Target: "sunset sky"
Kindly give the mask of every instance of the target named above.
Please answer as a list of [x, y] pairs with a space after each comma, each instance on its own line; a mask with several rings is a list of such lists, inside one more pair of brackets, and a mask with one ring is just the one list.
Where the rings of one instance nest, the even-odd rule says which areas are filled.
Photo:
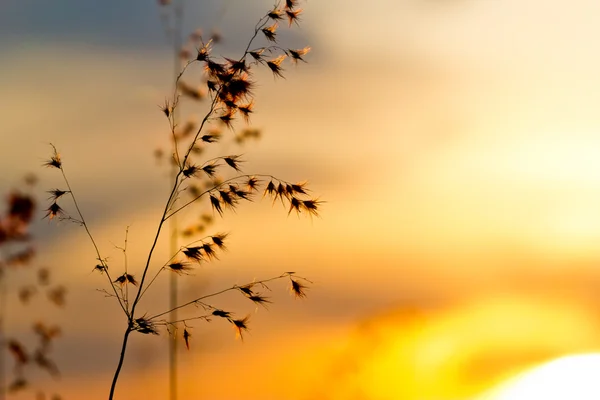
[[[591, 353], [600, 350], [599, 286], [600, 275], [600, 115], [595, 108], [600, 100], [600, 58], [595, 43], [600, 34], [597, 0], [551, 1], [413, 0], [303, 1], [301, 27], [280, 26], [282, 45], [293, 48], [312, 47], [305, 64], [284, 63], [285, 79], [275, 79], [266, 71], [257, 72], [256, 109], [251, 122], [264, 133], [260, 141], [226, 151], [244, 154], [246, 173], [272, 174], [290, 181], [308, 180], [311, 191], [323, 201], [320, 218], [299, 218], [267, 200], [242, 205], [215, 224], [214, 232], [230, 232], [229, 251], [181, 280], [182, 299], [292, 270], [314, 281], [305, 300], [294, 300], [284, 282], [272, 284], [274, 302], [266, 313], [230, 295], [218, 300], [219, 307], [233, 307], [240, 317], [251, 313], [251, 330], [242, 343], [226, 323], [193, 323], [192, 351], [181, 351], [180, 399], [402, 400], [480, 400], [522, 372], [565, 355]], [[129, 263], [133, 270], [143, 263], [169, 190], [167, 171], [152, 158], [155, 149], [168, 143], [168, 125], [159, 108], [172, 86], [172, 58], [154, 1], [9, 0], [0, 5], [0, 156], [0, 188], [4, 194], [29, 171], [39, 175], [38, 196], [44, 206], [48, 190], [63, 186], [58, 171], [40, 167], [51, 154], [50, 141], [59, 149], [67, 174], [101, 250], [119, 268], [125, 229], [129, 225]], [[37, 263], [52, 268], [54, 279], [68, 287], [68, 304], [64, 310], [37, 313], [9, 302], [9, 331], [28, 332], [32, 314], [59, 319], [65, 332], [54, 351], [63, 376], [58, 383], [38, 375], [36, 381], [72, 399], [106, 399], [125, 322], [116, 304], [95, 289], [106, 288], [105, 278], [92, 272], [96, 256], [82, 228], [41, 220], [34, 225], [39, 251]], [[219, 29], [224, 39], [213, 52], [232, 57], [242, 52], [257, 20], [274, 5], [271, 0], [186, 1], [186, 31]], [[134, 336], [117, 393], [118, 400], [165, 399], [167, 394], [166, 337]], [[151, 315], [164, 310], [168, 302], [164, 278], [144, 305]], [[155, 262], [169, 258], [165, 236]], [[22, 282], [29, 276], [23, 272], [13, 279]], [[193, 222], [195, 211], [184, 215]]]

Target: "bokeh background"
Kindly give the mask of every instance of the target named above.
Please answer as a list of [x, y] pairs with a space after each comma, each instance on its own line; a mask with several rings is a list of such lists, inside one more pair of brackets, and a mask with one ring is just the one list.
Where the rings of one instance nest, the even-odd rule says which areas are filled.
[[[313, 47], [305, 65], [285, 64], [286, 79], [275, 79], [265, 71], [257, 73], [255, 126], [264, 131], [262, 139], [243, 148], [247, 172], [270, 173], [292, 181], [309, 180], [312, 190], [324, 200], [321, 218], [300, 218], [267, 201], [245, 204], [235, 213], [228, 213], [213, 229], [231, 232], [228, 253], [181, 281], [181, 298], [293, 270], [315, 281], [306, 300], [294, 301], [284, 284], [274, 286], [269, 312], [238, 303], [236, 296], [221, 298], [217, 304], [251, 314], [251, 331], [241, 343], [226, 323], [194, 323], [192, 349], [181, 354], [180, 389], [181, 399], [399, 399], [437, 400], [494, 398], [515, 375], [565, 355], [596, 352], [600, 345], [598, 307], [600, 280], [600, 119], [596, 106], [600, 97], [600, 59], [596, 47], [600, 4], [594, 0], [556, 1], [397, 0], [305, 1], [302, 24], [282, 34], [283, 43], [291, 48]], [[38, 193], [61, 186], [57, 172], [40, 167], [50, 154], [49, 141], [56, 145], [88, 221], [104, 253], [118, 266], [125, 230], [129, 226], [129, 267], [142, 264], [168, 190], [168, 173], [153, 158], [153, 150], [168, 143], [168, 127], [159, 109], [172, 85], [172, 52], [161, 28], [159, 7], [154, 1], [5, 0], [0, 6], [0, 171], [0, 188], [4, 194], [29, 171], [39, 175]], [[116, 304], [95, 289], [105, 288], [105, 278], [93, 273], [94, 251], [81, 228], [39, 220], [35, 227], [40, 262], [68, 287], [68, 303], [64, 310], [43, 312], [61, 321], [64, 334], [54, 350], [63, 375], [59, 381], [37, 376], [38, 385], [53, 388], [67, 399], [106, 399], [125, 321]], [[225, 56], [238, 54], [258, 18], [273, 5], [270, 0], [186, 1], [186, 31], [219, 29], [224, 39], [214, 51]], [[167, 338], [135, 335], [118, 389], [119, 399], [166, 399], [167, 390]], [[9, 331], [28, 332], [33, 311], [13, 302], [9, 308]], [[166, 309], [165, 279], [145, 304], [149, 311]], [[166, 237], [156, 259], [168, 258]], [[32, 391], [14, 398], [31, 398]]]

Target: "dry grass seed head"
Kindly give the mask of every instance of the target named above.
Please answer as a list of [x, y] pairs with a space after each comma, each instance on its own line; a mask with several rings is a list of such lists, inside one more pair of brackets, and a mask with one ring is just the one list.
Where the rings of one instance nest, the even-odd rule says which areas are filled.
[[249, 123], [249, 117], [253, 110], [254, 105], [254, 101], [250, 101], [249, 103], [241, 105], [238, 106], [238, 110], [241, 112], [246, 123]]
[[288, 49], [288, 53], [289, 53], [293, 61], [296, 63], [299, 61], [307, 62], [303, 59], [303, 56], [310, 52], [311, 48], [310, 47], [306, 47], [302, 49]]
[[278, 77], [283, 77], [281, 64], [287, 56], [285, 55], [281, 55], [276, 58], [268, 61], [267, 60], [266, 64], [273, 73], [275, 77], [280, 76]]
[[209, 196], [212, 208], [218, 212], [221, 217], [223, 214], [223, 210], [219, 199], [212, 194], [209, 195]]
[[225, 69], [224, 65], [213, 61], [209, 59], [208, 58], [205, 62], [205, 69], [210, 76], [217, 78], [221, 75], [225, 73]]
[[198, 262], [202, 261], [204, 258], [202, 252], [202, 247], [198, 246], [194, 247], [188, 247], [182, 251], [185, 255], [185, 256]]
[[64, 210], [55, 202], [50, 205], [44, 218], [49, 218], [49, 220], [51, 220], [57, 217], [61, 217], [64, 216]]
[[294, 209], [299, 216], [301, 209], [301, 201], [297, 198], [293, 196], [291, 197], [290, 198], [290, 207], [288, 211], [288, 216]]
[[62, 167], [62, 162], [59, 154], [56, 149], [53, 145], [51, 145], [53, 149], [53, 153], [50, 159], [51, 160], [46, 161], [43, 165], [47, 167], [51, 167], [61, 169]]
[[273, 10], [272, 10], [267, 14], [269, 18], [276, 21], [277, 20], [282, 20], [283, 18], [282, 16], [283, 12], [279, 9], [275, 7]]
[[303, 10], [302, 9], [294, 10], [289, 9], [285, 11], [285, 12], [288, 19], [289, 25], [291, 28], [292, 23], [296, 23], [298, 26], [298, 21], [300, 21], [300, 17], [299, 17]]
[[189, 341], [191, 336], [192, 336], [190, 332], [186, 329], [188, 328], [186, 327], [183, 332], [183, 337], [187, 350], [191, 349], [190, 348], [190, 344]]
[[290, 290], [294, 295], [297, 298], [305, 298], [306, 296], [306, 289], [309, 288], [305, 285], [296, 280], [290, 278], [291, 282], [291, 285]]
[[242, 161], [240, 159], [241, 155], [232, 155], [228, 156], [223, 158], [223, 159], [226, 163], [228, 165], [232, 168], [238, 172], [241, 172], [241, 168], [240, 170], [239, 165]]
[[248, 299], [254, 302], [255, 304], [260, 305], [266, 308], [267, 308], [267, 304], [272, 303], [268, 298], [263, 296], [259, 294], [253, 294], [255, 295], [248, 296]]
[[231, 313], [223, 310], [222, 310], [217, 309], [212, 312], [212, 315], [227, 319], [231, 318]]
[[243, 342], [243, 332], [249, 330], [248, 326], [248, 322], [250, 317], [249, 315], [241, 319], [230, 319], [230, 320], [234, 327], [234, 329], [236, 333], [236, 337], [241, 339]]
[[235, 110], [229, 109], [228, 110], [218, 117], [221, 122], [230, 129], [233, 129], [233, 124], [234, 118], [233, 116], [235, 112]]
[[266, 27], [262, 28], [261, 32], [262, 31], [267, 40], [272, 42], [276, 42], [276, 31], [278, 27], [278, 23], [276, 21], [273, 25]]
[[220, 136], [221, 136], [219, 131], [212, 131], [204, 135], [200, 138], [200, 140], [206, 143], [214, 143], [220, 140]]
[[291, 10], [295, 8], [297, 6], [298, 0], [285, 0], [285, 8], [289, 10]]
[[254, 191], [258, 189], [259, 181], [256, 177], [249, 177], [247, 181], [246, 180], [246, 185], [250, 191]]
[[310, 199], [308, 200], [302, 200], [301, 203], [302, 203], [301, 207], [311, 215], [318, 216], [319, 209], [319, 205], [322, 203], [317, 199]]
[[227, 62], [229, 71], [235, 73], [233, 74], [237, 73], [248, 72], [248, 67], [244, 59], [240, 60], [236, 60], [232, 59], [226, 57], [225, 59]]
[[214, 244], [220, 249], [224, 251], [228, 250], [227, 249], [224, 242], [228, 235], [227, 233], [220, 233], [215, 235], [211, 236], [211, 239]]
[[262, 55], [265, 50], [265, 48], [261, 48], [251, 51], [249, 51], [249, 53], [255, 60], [259, 62], [262, 61], [263, 57], [263, 55]]
[[236, 77], [231, 79], [224, 84], [221, 91], [222, 95], [221, 100], [229, 99], [235, 102], [243, 98], [246, 98], [252, 95], [252, 90], [254, 86], [253, 82], [249, 80], [249, 74], [244, 73]]
[[217, 258], [216, 253], [214, 249], [211, 244], [207, 243], [205, 243], [201, 246], [204, 253], [209, 259]]
[[170, 263], [167, 267], [167, 268], [176, 273], [180, 275], [183, 274], [188, 274], [188, 271], [192, 270], [192, 266], [191, 268], [188, 263], [183, 262], [179, 261], [180, 262], [176, 262]]
[[210, 163], [212, 164], [208, 164], [202, 167], [202, 171], [207, 175], [212, 178], [215, 176], [216, 170], [218, 166], [218, 164], [214, 163]]
[[68, 191], [66, 191], [58, 189], [54, 189], [47, 192], [51, 194], [50, 198], [49, 196], [49, 201], [50, 199], [54, 201], [55, 201], [59, 198], [68, 193], [71, 193]]
[[182, 171], [182, 172], [184, 176], [189, 178], [193, 176], [199, 171], [199, 167], [194, 165], [190, 165]]

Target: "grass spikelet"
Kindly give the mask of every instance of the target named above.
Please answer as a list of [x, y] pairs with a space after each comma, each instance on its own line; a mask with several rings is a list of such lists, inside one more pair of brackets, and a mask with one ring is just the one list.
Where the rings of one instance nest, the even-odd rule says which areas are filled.
[[285, 11], [285, 12], [288, 19], [289, 25], [291, 28], [292, 23], [296, 23], [298, 26], [298, 22], [301, 18], [299, 17], [303, 10], [302, 9], [294, 10], [289, 9]]
[[269, 18], [270, 18], [275, 21], [284, 19], [283, 18], [282, 14], [284, 13], [279, 9], [277, 8], [275, 8], [272, 10], [267, 14]]
[[241, 163], [240, 157], [242, 156], [238, 155], [231, 155], [229, 156], [223, 158], [223, 159], [226, 163], [228, 165], [232, 168], [238, 172], [241, 172], [241, 169], [239, 167], [239, 163]]
[[227, 249], [224, 242], [226, 238], [229, 235], [226, 233], [221, 233], [210, 237], [212, 241], [221, 251], [226, 251]]
[[212, 163], [210, 164], [208, 164], [202, 167], [202, 171], [208, 176], [212, 178], [215, 176], [216, 170], [218, 166], [218, 164]]
[[159, 334], [154, 323], [151, 321], [143, 317], [142, 317], [135, 319], [134, 331], [135, 330], [143, 334], [150, 334], [157, 335]]
[[209, 196], [212, 208], [218, 212], [221, 217], [223, 214], [223, 210], [219, 199], [213, 195], [211, 193], [210, 196]]
[[255, 177], [249, 177], [247, 181], [246, 180], [246, 185], [250, 191], [254, 191], [258, 190], [259, 180]]
[[285, 0], [285, 7], [287, 10], [291, 10], [295, 8], [297, 6], [298, 0]]
[[52, 220], [57, 217], [61, 218], [64, 214], [64, 210], [55, 202], [53, 202], [46, 211], [48, 211], [47, 212], [44, 218], [49, 218], [47, 219]]
[[255, 60], [259, 62], [262, 61], [263, 57], [262, 53], [263, 54], [265, 50], [265, 48], [262, 48], [258, 49], [251, 51], [248, 52]]
[[207, 243], [204, 243], [202, 246], [202, 251], [203, 249], [204, 253], [209, 259], [216, 258], [216, 253], [211, 244]]
[[50, 159], [51, 160], [46, 161], [43, 165], [47, 167], [51, 167], [59, 169], [63, 168], [62, 167], [62, 162], [60, 156], [57, 151], [55, 147], [51, 144], [51, 145], [53, 149], [53, 153]]
[[249, 103], [241, 105], [238, 106], [238, 109], [243, 116], [244, 119], [246, 123], [249, 123], [249, 117], [252, 112], [253, 112], [254, 103], [255, 102], [251, 101]]
[[233, 127], [234, 116], [233, 118], [234, 112], [235, 111], [230, 109], [228, 110], [218, 117], [221, 122], [229, 128], [232, 129]]
[[58, 189], [48, 191], [51, 195], [49, 198], [49, 200], [51, 200], [55, 201], [64, 195], [71, 192]]
[[301, 204], [302, 206], [301, 200], [293, 196], [290, 199], [290, 207], [288, 211], [288, 216], [294, 209], [298, 215], [299, 215], [301, 208]]
[[263, 197], [268, 194], [268, 195], [273, 196], [276, 194], [276, 187], [273, 181], [269, 181], [269, 182], [266, 187], [265, 190]]
[[201, 245], [196, 247], [187, 247], [187, 248], [182, 251], [185, 255], [185, 256], [198, 262], [202, 261], [203, 259], [202, 249]]
[[183, 332], [183, 337], [187, 350], [190, 350], [190, 339], [192, 335], [191, 334], [186, 327]]
[[306, 62], [303, 57], [304, 56], [309, 52], [310, 52], [311, 48], [310, 47], [306, 47], [302, 49], [295, 49], [297, 50], [292, 49], [288, 49], [288, 52], [293, 62], [296, 63], [299, 61]]
[[167, 265], [167, 268], [172, 271], [180, 275], [183, 274], [188, 274], [188, 271], [192, 270], [192, 266], [191, 268], [188, 263], [183, 262], [179, 261], [180, 262], [174, 262]]
[[234, 73], [248, 72], [248, 67], [246, 64], [245, 60], [236, 60], [225, 57], [225, 59], [227, 62], [229, 71]]
[[194, 165], [191, 165], [186, 168], [183, 171], [184, 176], [189, 178], [193, 176], [199, 171], [199, 167], [198, 167]]
[[267, 60], [266, 64], [273, 73], [275, 77], [280, 76], [278, 77], [283, 77], [281, 64], [287, 56], [285, 55], [281, 55], [276, 58], [268, 61]]
[[225, 69], [224, 65], [213, 61], [209, 59], [208, 58], [205, 62], [205, 69], [210, 76], [217, 77], [221, 74], [225, 74]]
[[290, 278], [291, 282], [290, 290], [293, 295], [297, 298], [305, 298], [306, 296], [306, 290], [308, 287], [300, 282], [296, 280]]
[[217, 309], [212, 312], [212, 315], [227, 319], [231, 318], [231, 313], [223, 310], [222, 310]]
[[310, 215], [319, 216], [319, 205], [322, 203], [317, 199], [311, 199], [309, 200], [302, 200], [301, 202], [301, 206], [303, 210], [307, 211]]
[[259, 294], [253, 294], [255, 295], [248, 296], [248, 299], [255, 303], [255, 304], [260, 305], [266, 308], [267, 308], [267, 304], [272, 303], [268, 298], [263, 296]]
[[248, 322], [250, 318], [250, 316], [249, 315], [241, 319], [230, 319], [236, 333], [236, 337], [243, 341], [243, 335], [244, 331], [248, 331], [249, 330], [248, 326]]
[[276, 21], [273, 25], [266, 27], [262, 28], [261, 30], [268, 41], [274, 42], [275, 44], [276, 40], [276, 31], [278, 27], [278, 23]]

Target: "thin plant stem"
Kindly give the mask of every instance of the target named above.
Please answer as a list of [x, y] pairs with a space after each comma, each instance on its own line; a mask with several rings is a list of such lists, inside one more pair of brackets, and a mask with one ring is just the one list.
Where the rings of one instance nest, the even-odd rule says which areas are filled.
[[271, 175], [263, 174], [242, 174], [228, 179], [202, 192], [194, 198], [190, 200], [183, 205], [171, 212], [166, 218], [167, 219], [172, 217], [179, 212], [188, 206], [195, 202], [208, 193], [217, 189], [223, 185], [241, 178], [260, 177], [266, 178], [270, 178], [277, 181], [283, 181]]
[[118, 294], [108, 270], [108, 266], [104, 260], [101, 255], [98, 247], [91, 233], [80, 209], [78, 203], [64, 171], [63, 166], [61, 166], [60, 170], [62, 174], [64, 180], [74, 204], [80, 219], [80, 222], [85, 229], [87, 234], [91, 241], [96, 251], [97, 257], [100, 262], [104, 267], [104, 271], [109, 281], [110, 285], [113, 289], [118, 300], [119, 304], [123, 310], [126, 316], [129, 316], [129, 312], [127, 307], [123, 304], [123, 300], [121, 298]]
[[[213, 293], [202, 296], [183, 304], [179, 305], [174, 309], [180, 309], [197, 303], [204, 299], [216, 296], [233, 290], [237, 290], [245, 285], [234, 285], [227, 288]], [[249, 284], [253, 285], [258, 284], [263, 284], [272, 281], [288, 277], [289, 277], [293, 274], [285, 273], [278, 276], [258, 281], [254, 281]], [[160, 313], [152, 316], [146, 319], [151, 320], [170, 313], [175, 310], [173, 309]]]

